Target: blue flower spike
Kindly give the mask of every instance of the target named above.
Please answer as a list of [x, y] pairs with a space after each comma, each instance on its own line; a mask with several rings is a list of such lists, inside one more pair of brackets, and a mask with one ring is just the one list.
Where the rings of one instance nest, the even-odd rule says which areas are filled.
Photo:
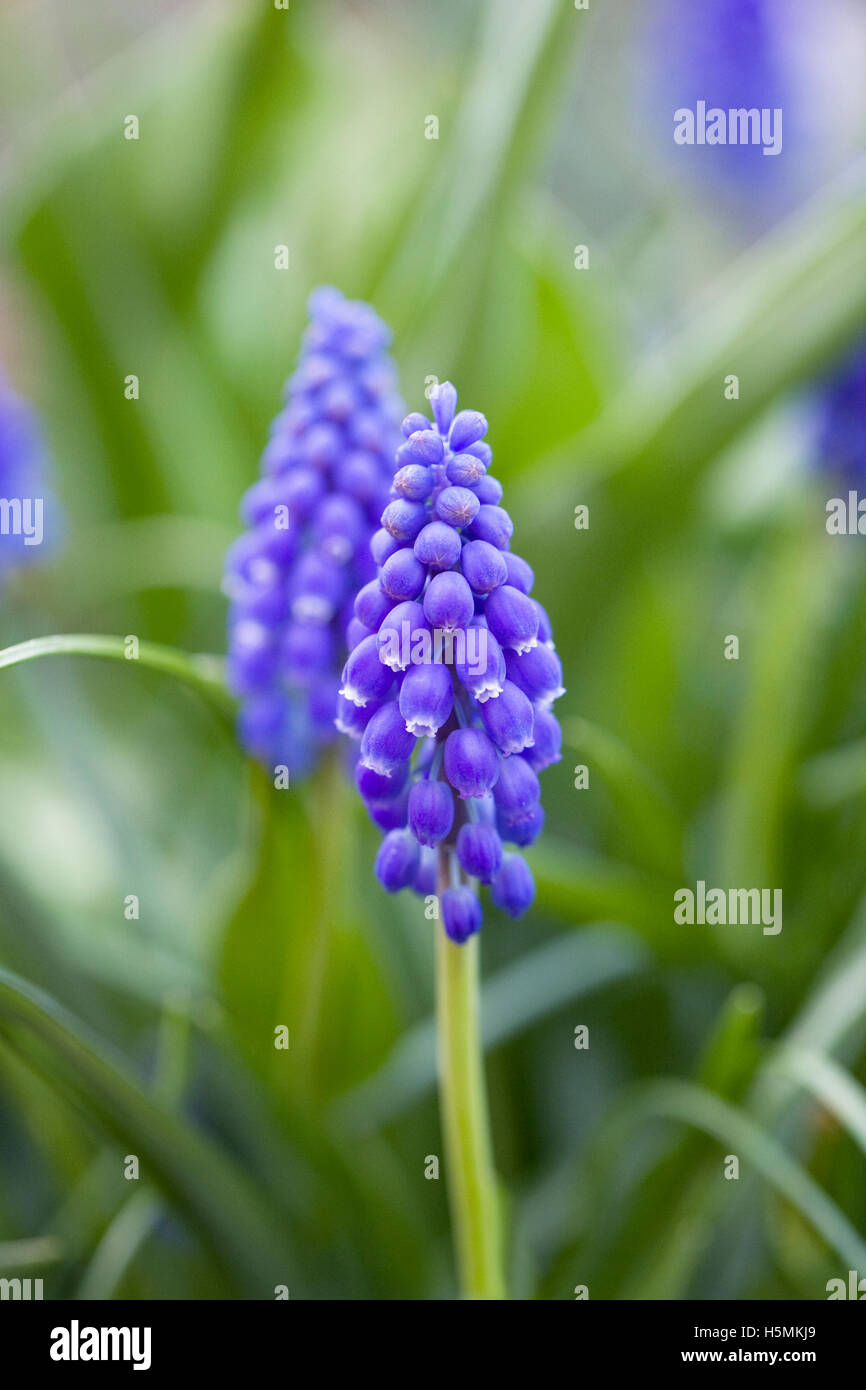
[[542, 828], [539, 773], [560, 759], [561, 733], [551, 705], [563, 693], [562, 672], [546, 613], [532, 595], [534, 576], [531, 567], [510, 549], [514, 523], [501, 505], [502, 488], [488, 471], [492, 458], [485, 417], [475, 410], [457, 410], [456, 388], [445, 382], [430, 392], [431, 419], [415, 411], [404, 419], [391, 490], [369, 550], [377, 573], [358, 591], [348, 629], [351, 649], [344, 668], [340, 698], [355, 714], [339, 713], [338, 725], [361, 742], [356, 784], [373, 822], [385, 833], [374, 870], [383, 888], [392, 893], [407, 887], [425, 895], [434, 892], [433, 863], [438, 856], [442, 923], [449, 939], [461, 945], [478, 931], [483, 919], [478, 886], [488, 884], [494, 904], [514, 918], [530, 907], [535, 889], [526, 859], [504, 845], [530, 846]]

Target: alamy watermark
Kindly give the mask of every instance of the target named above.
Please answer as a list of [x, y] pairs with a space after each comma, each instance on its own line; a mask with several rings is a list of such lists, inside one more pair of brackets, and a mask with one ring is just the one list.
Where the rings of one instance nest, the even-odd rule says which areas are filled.
[[829, 535], [866, 535], [866, 497], [861, 498], [856, 490], [848, 490], [847, 498], [835, 497], [828, 500], [826, 504], [826, 529]]
[[380, 656], [382, 661], [393, 669], [404, 669], [410, 665], [444, 664], [465, 667], [470, 676], [482, 676], [487, 669], [488, 648], [486, 627], [471, 626], [465, 629], [413, 628], [409, 622], [404, 620], [399, 629], [386, 629], [380, 636]]
[[776, 156], [782, 151], [783, 108], [728, 108], [708, 107], [705, 101], [699, 100], [694, 109], [687, 107], [675, 109], [673, 139], [679, 145], [761, 145], [763, 156]]
[[23, 536], [25, 546], [41, 545], [43, 538], [43, 520], [44, 502], [42, 498], [0, 498], [0, 535], [5, 536], [10, 535]]
[[775, 935], [782, 931], [782, 889], [709, 888], [703, 880], [697, 882], [695, 889], [682, 887], [674, 892], [674, 920], [677, 924], [724, 925], [762, 925], [764, 935]]
[[106, 1326], [81, 1326], [77, 1319], [73, 1319], [69, 1326], [56, 1326], [51, 1332], [50, 1358], [54, 1361], [118, 1361], [131, 1362], [133, 1371], [148, 1370], [151, 1365], [152, 1331], [150, 1327]]
[[0, 1278], [0, 1300], [25, 1301], [35, 1300], [39, 1301], [43, 1299], [43, 1278], [20, 1278]]

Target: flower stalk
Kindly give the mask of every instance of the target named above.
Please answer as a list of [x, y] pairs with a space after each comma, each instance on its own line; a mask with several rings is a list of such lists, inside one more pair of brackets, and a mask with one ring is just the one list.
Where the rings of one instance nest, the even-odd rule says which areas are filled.
[[[455, 944], [440, 927], [436, 932], [437, 970], [437, 1023], [440, 1101], [448, 1188], [460, 1286], [465, 1299], [498, 1300], [507, 1297], [504, 1278], [500, 1203], [493, 1161], [480, 1026], [479, 972], [480, 946], [478, 933], [462, 944]], [[439, 848], [437, 884], [440, 900], [456, 871], [456, 861], [450, 848]]]

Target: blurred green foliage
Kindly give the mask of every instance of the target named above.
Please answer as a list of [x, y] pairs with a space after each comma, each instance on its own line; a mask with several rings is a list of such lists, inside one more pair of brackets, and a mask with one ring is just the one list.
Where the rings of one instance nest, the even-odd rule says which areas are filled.
[[[550, 134], [569, 130], [569, 90], [593, 52], [593, 20], [560, 4], [493, 0], [466, 13], [451, 6], [447, 39], [424, 8], [245, 5], [183, 7], [63, 94], [44, 75], [45, 107], [5, 168], [4, 279], [26, 384], [44, 415], [69, 524], [65, 548], [3, 596], [4, 646], [52, 632], [138, 633], [155, 651], [136, 665], [57, 653], [10, 667], [0, 677], [0, 743], [6, 804], [0, 832], [0, 1174], [0, 1268], [44, 1274], [48, 1296], [270, 1298], [281, 1283], [297, 1298], [438, 1298], [454, 1296], [444, 1184], [424, 1180], [425, 1155], [437, 1152], [430, 928], [417, 903], [385, 898], [371, 876], [375, 839], [333, 762], [309, 785], [278, 795], [242, 758], [201, 664], [176, 682], [159, 648], [219, 654], [223, 644], [222, 555], [295, 352], [308, 290], [322, 280], [369, 299], [394, 326], [405, 398], [419, 409], [427, 375], [456, 380], [464, 402], [484, 410], [520, 540], [553, 618], [566, 672], [566, 757], [543, 779], [549, 825], [532, 856], [540, 891], [534, 912], [516, 925], [488, 912], [483, 1004], [497, 1159], [509, 1195], [512, 1296], [637, 1298], [821, 1298], [827, 1278], [865, 1262], [866, 1027], [865, 566], [856, 541], [829, 540], [822, 525], [827, 481], [791, 464], [791, 396], [866, 323], [866, 183], [853, 175], [737, 256], [683, 322], [657, 322], [649, 353], [612, 252], [576, 273], [572, 247], [587, 238], [549, 175]], [[784, 888], [784, 931], [676, 926], [672, 893], [693, 881]], [[275, 244], [290, 245], [291, 270], [274, 271]], [[726, 373], [740, 374], [741, 399], [723, 399]], [[139, 1155], [141, 1182], [123, 1179], [126, 1154]], [[740, 661], [722, 659], [728, 633], [740, 635]], [[126, 114], [139, 115], [141, 140], [123, 140]], [[123, 398], [127, 373], [141, 377], [140, 401]], [[728, 1154], [740, 1156], [740, 1182], [722, 1178]], [[439, 115], [441, 139], [423, 139], [427, 113]], [[587, 764], [590, 788], [575, 791], [573, 767]], [[590, 1027], [590, 1050], [574, 1050], [577, 1025]], [[590, 505], [589, 530], [572, 525], [579, 503]], [[140, 919], [124, 919], [127, 895], [139, 896]], [[272, 1045], [279, 1024], [290, 1028], [290, 1050]]]

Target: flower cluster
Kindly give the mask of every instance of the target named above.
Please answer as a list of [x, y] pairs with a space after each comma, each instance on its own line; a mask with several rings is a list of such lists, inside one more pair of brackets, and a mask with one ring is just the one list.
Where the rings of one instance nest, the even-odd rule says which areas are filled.
[[561, 732], [550, 706], [562, 692], [562, 671], [545, 611], [531, 595], [534, 578], [529, 564], [509, 549], [514, 524], [501, 503], [502, 488], [487, 470], [492, 458], [484, 415], [472, 410], [458, 410], [455, 387], [445, 382], [430, 393], [433, 421], [416, 412], [406, 417], [389, 501], [370, 545], [378, 573], [357, 593], [340, 696], [339, 724], [361, 741], [356, 784], [373, 820], [385, 833], [376, 861], [376, 875], [388, 892], [410, 887], [424, 894], [436, 892], [436, 863], [445, 931], [455, 942], [463, 942], [481, 926], [481, 905], [470, 879], [490, 886], [493, 901], [514, 917], [531, 904], [535, 885], [523, 856], [503, 851], [503, 841], [522, 848], [534, 842], [543, 824], [538, 772], [560, 759]]
[[339, 670], [346, 653], [346, 626], [351, 619], [353, 594], [375, 572], [368, 546], [389, 490], [403, 406], [396, 389], [396, 372], [387, 352], [390, 331], [366, 303], [346, 300], [337, 289], [320, 288], [309, 297], [309, 319], [296, 372], [287, 384], [284, 409], [274, 421], [261, 464], [261, 477], [243, 497], [242, 516], [249, 528], [231, 548], [226, 561], [224, 587], [230, 601], [227, 675], [231, 690], [240, 697], [239, 734], [245, 750], [268, 766], [286, 765], [297, 776], [309, 771], [319, 750], [336, 737], [334, 725]]

